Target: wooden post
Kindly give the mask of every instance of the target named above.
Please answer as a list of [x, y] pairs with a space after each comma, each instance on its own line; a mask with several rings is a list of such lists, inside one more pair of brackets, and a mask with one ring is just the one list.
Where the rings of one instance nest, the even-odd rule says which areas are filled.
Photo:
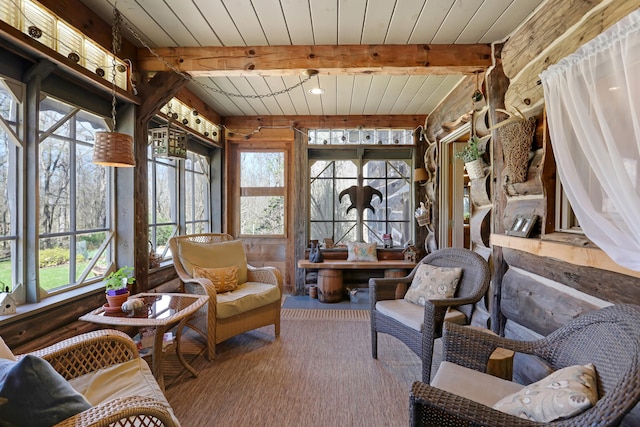
[[[493, 129], [492, 134], [492, 158], [493, 180], [492, 184], [493, 202], [493, 233], [504, 233], [503, 215], [506, 207], [506, 197], [501, 184], [501, 177], [504, 166], [504, 160], [501, 140], [498, 133]], [[497, 108], [504, 108], [504, 97], [510, 82], [503, 72], [501, 55], [503, 44], [495, 45], [495, 66], [488, 76], [487, 81], [487, 98], [491, 123], [497, 123], [506, 118], [504, 114], [497, 112]], [[505, 319], [502, 315], [500, 306], [502, 279], [507, 267], [504, 260], [501, 247], [493, 246], [493, 270], [491, 288], [491, 303], [490, 312], [491, 330], [503, 336]]]
[[148, 216], [149, 212], [148, 203], [148, 175], [147, 156], [148, 134], [148, 123], [160, 110], [187, 82], [184, 77], [173, 72], [162, 72], [155, 74], [153, 78], [147, 82], [141, 83], [138, 87], [141, 104], [136, 109], [136, 120], [134, 138], [136, 166], [134, 172], [134, 197], [135, 223], [134, 227], [135, 265], [136, 279], [134, 292], [145, 292], [148, 288], [148, 259], [149, 255], [148, 236]]

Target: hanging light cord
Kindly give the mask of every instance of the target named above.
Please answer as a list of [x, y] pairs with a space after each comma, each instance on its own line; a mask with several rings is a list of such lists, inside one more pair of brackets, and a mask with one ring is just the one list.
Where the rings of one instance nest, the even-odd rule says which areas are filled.
[[136, 40], [154, 56], [154, 57], [168, 68], [184, 78], [196, 84], [202, 88], [217, 93], [231, 97], [250, 99], [259, 99], [277, 96], [291, 91], [301, 86], [312, 78], [313, 74], [307, 76], [298, 83], [294, 85], [275, 92], [266, 93], [264, 94], [246, 95], [224, 91], [224, 90], [210, 86], [197, 80], [187, 73], [184, 72], [174, 65], [170, 63], [151, 48], [140, 36], [136, 31], [125, 22], [125, 26], [131, 33]]
[[111, 111], [113, 127], [113, 132], [116, 132], [117, 128], [116, 115], [116, 73], [117, 65], [116, 60], [117, 54], [120, 50], [121, 42], [121, 36], [119, 30], [119, 28], [122, 22], [122, 18], [117, 8], [113, 8], [113, 15], [112, 38], [112, 54], [113, 52], [112, 61], [111, 79], [112, 87], [112, 109]]

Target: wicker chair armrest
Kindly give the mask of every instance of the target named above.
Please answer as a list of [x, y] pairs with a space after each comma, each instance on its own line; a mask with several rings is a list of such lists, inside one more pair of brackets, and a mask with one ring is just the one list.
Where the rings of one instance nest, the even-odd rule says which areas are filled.
[[55, 425], [55, 427], [82, 427], [86, 426], [97, 427], [107, 427], [115, 423], [119, 426], [125, 427], [130, 426], [152, 425], [154, 426], [158, 425], [156, 420], [161, 421], [163, 426], [168, 427], [179, 427], [174, 420], [171, 413], [168, 409], [166, 404], [151, 398], [139, 396], [115, 399], [93, 407]]
[[396, 299], [396, 288], [398, 283], [411, 283], [412, 279], [407, 276], [403, 277], [397, 278], [370, 278], [369, 283], [370, 299], [373, 304], [378, 301]]
[[282, 277], [279, 271], [276, 267], [269, 266], [259, 267], [255, 267], [248, 265], [248, 269], [247, 273], [248, 281], [260, 283], [270, 284], [279, 287], [282, 294]]
[[443, 359], [450, 362], [472, 369], [482, 372], [486, 372], [486, 367], [490, 356], [496, 348], [500, 347], [505, 349], [527, 354], [536, 354], [535, 350], [539, 347], [538, 341], [519, 341], [506, 338], [473, 328], [465, 327], [461, 325], [446, 322], [444, 323], [443, 344]]
[[454, 425], [458, 427], [465, 426], [508, 426], [512, 427], [537, 426], [541, 424], [510, 415], [473, 401], [439, 389], [422, 382], [417, 381], [412, 384], [410, 395], [410, 426]]
[[136, 345], [128, 335], [120, 331], [109, 329], [103, 329], [82, 334], [66, 339], [47, 347], [28, 353], [46, 359], [58, 373], [68, 380], [102, 368], [128, 361], [139, 357]]

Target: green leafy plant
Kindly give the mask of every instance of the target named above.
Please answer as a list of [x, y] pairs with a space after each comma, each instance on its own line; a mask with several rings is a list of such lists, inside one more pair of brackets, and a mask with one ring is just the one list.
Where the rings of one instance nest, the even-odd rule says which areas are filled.
[[[133, 267], [124, 266], [118, 270], [109, 274], [106, 278], [105, 285], [105, 291], [114, 291], [126, 288], [127, 284], [131, 284], [136, 280], [133, 276]], [[125, 282], [123, 279], [126, 279], [126, 285]]]
[[454, 158], [463, 160], [466, 163], [479, 159], [484, 152], [480, 150], [479, 144], [480, 140], [475, 134], [469, 140], [463, 150], [455, 153]]

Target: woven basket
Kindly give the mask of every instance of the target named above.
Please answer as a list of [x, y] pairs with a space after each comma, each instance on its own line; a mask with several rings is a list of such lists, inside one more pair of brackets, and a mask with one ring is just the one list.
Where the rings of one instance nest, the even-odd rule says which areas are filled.
[[93, 162], [104, 166], [131, 167], [135, 166], [135, 161], [131, 136], [125, 134], [113, 132], [96, 132], [93, 153]]
[[161, 262], [162, 258], [162, 255], [156, 253], [152, 243], [153, 242], [149, 241], [150, 248], [149, 257], [149, 269], [154, 269], [160, 267]]

